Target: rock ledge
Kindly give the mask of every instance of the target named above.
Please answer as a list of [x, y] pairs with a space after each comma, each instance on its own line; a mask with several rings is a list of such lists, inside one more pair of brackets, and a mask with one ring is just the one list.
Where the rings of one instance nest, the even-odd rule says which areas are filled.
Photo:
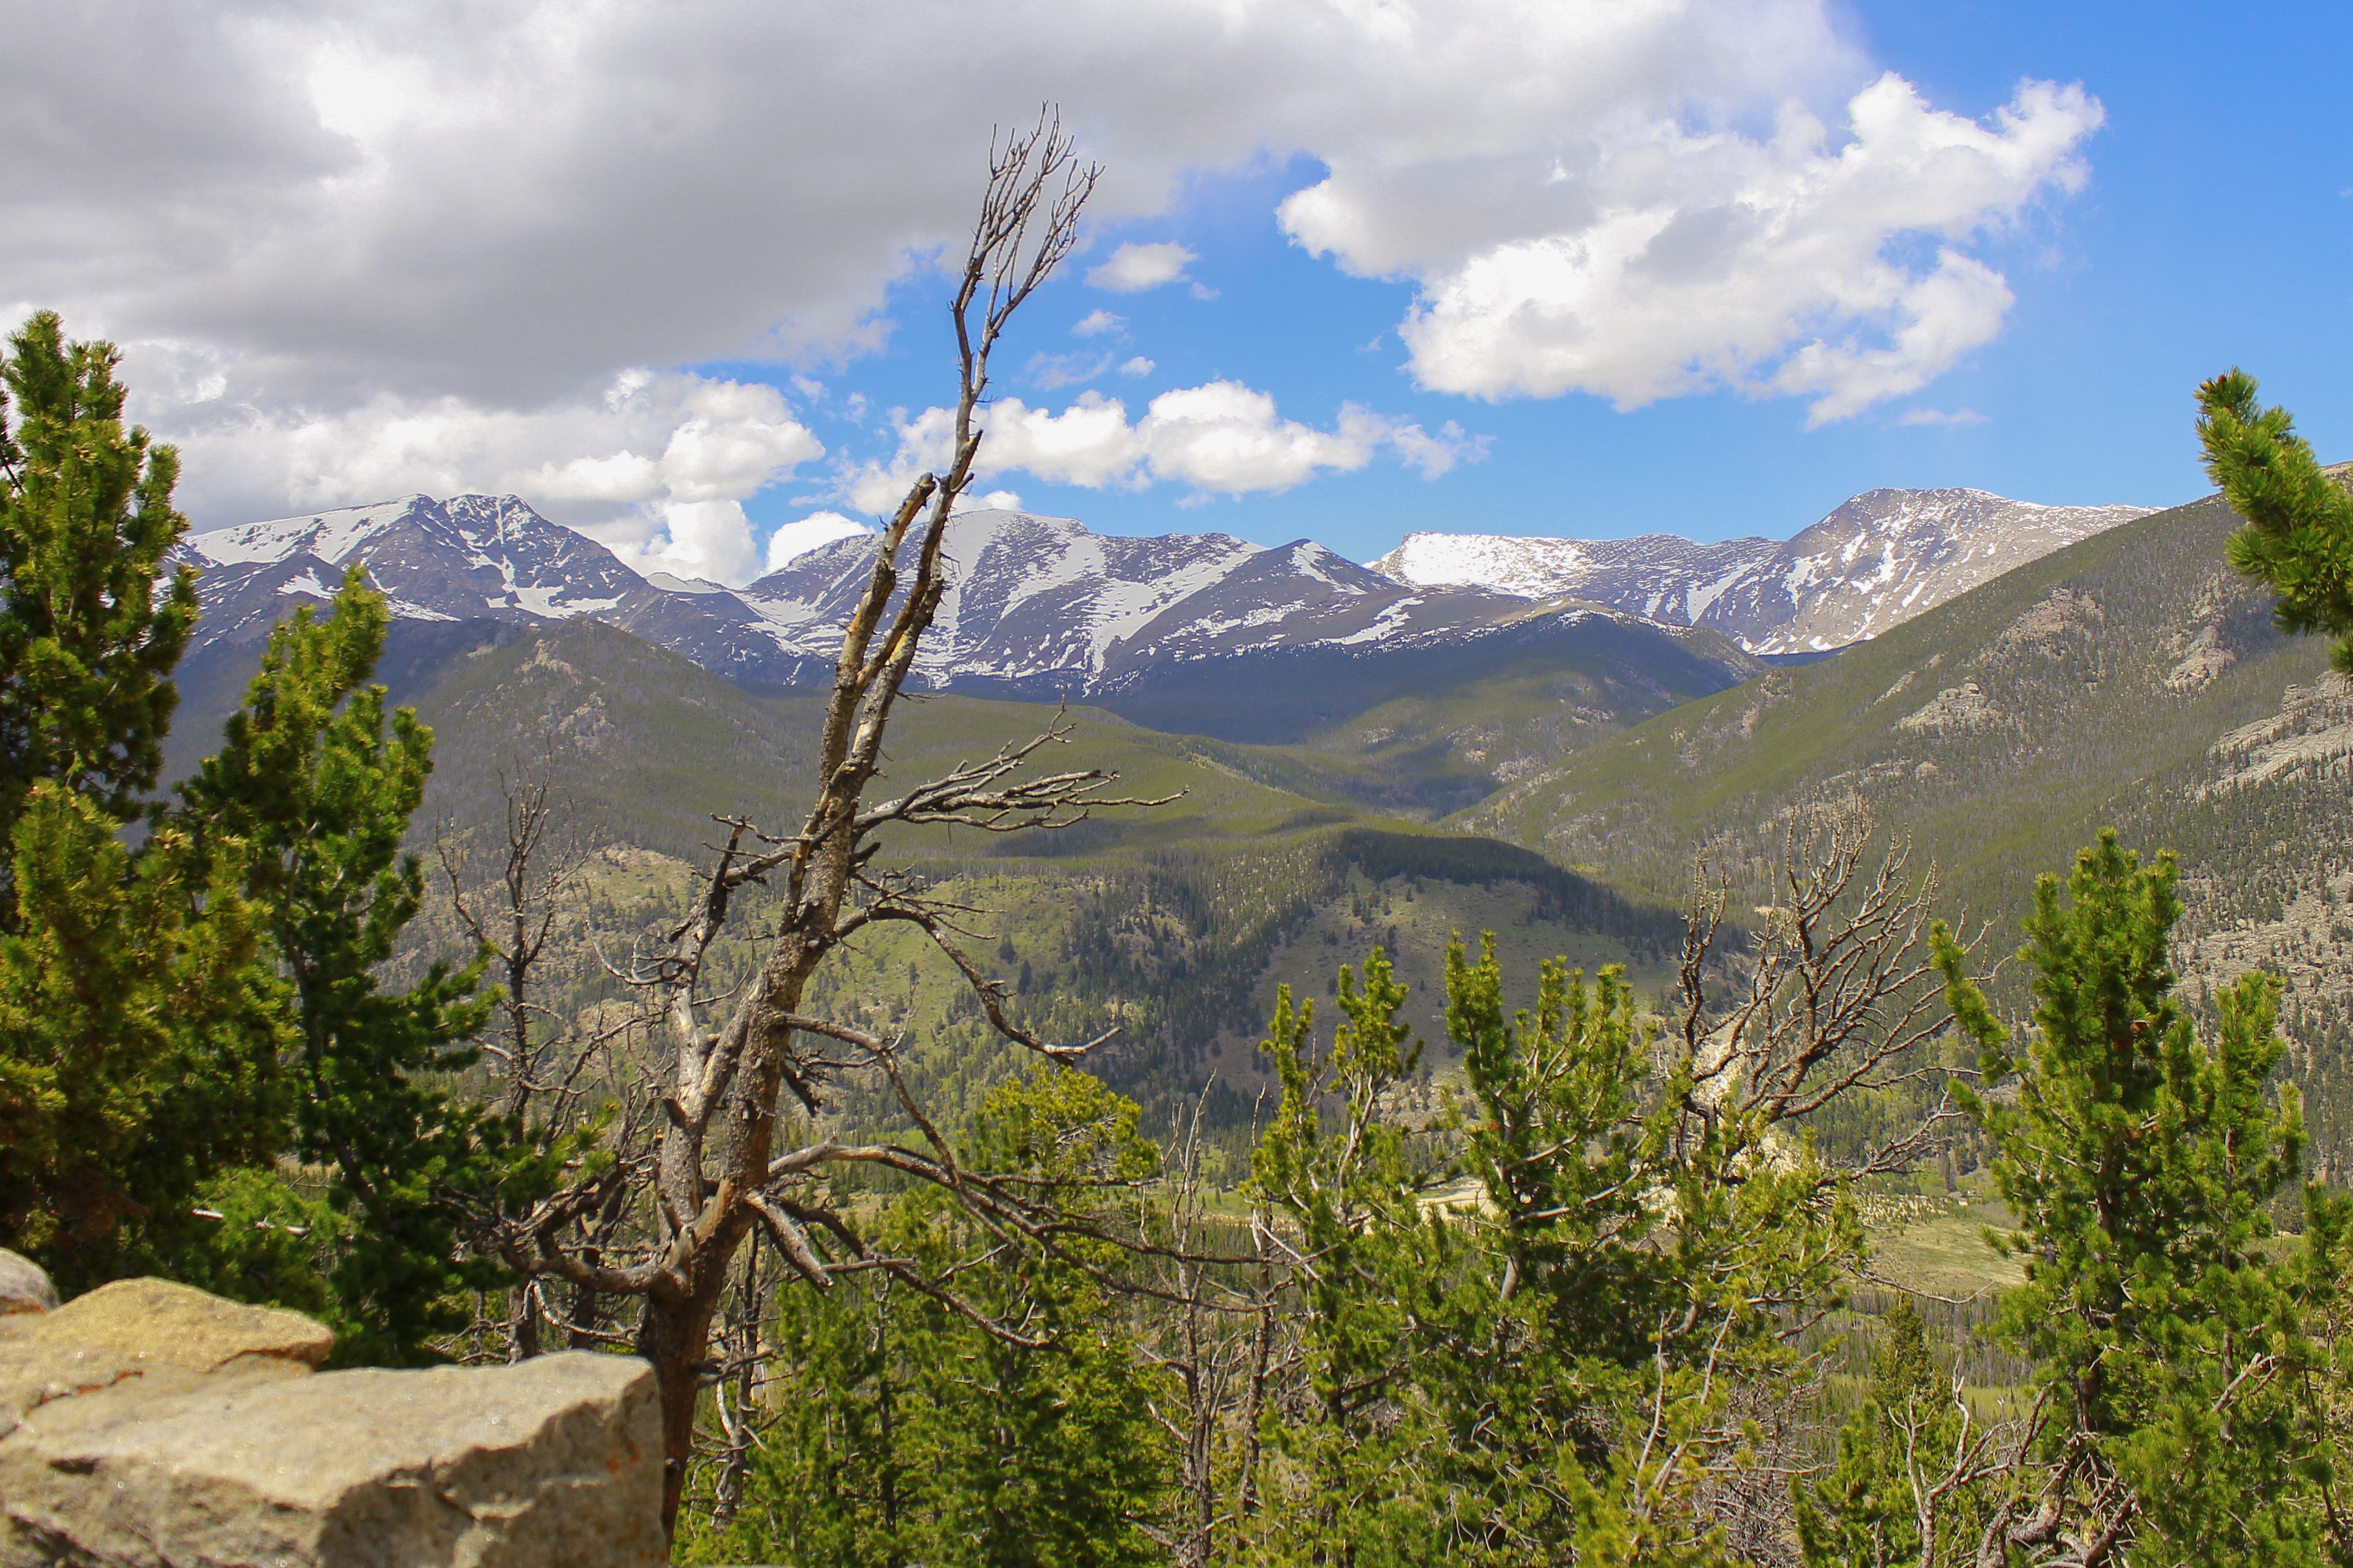
[[[332, 1347], [332, 1335], [301, 1314], [238, 1305], [164, 1280], [119, 1280], [52, 1310], [18, 1308], [0, 1316], [0, 1568], [50, 1568], [54, 1564], [229, 1568], [642, 1568], [667, 1561], [659, 1520], [661, 1473], [658, 1405], [651, 1371], [637, 1359], [571, 1352], [493, 1369], [311, 1372]], [[0, 1252], [0, 1299], [37, 1301], [48, 1285], [25, 1260]]]

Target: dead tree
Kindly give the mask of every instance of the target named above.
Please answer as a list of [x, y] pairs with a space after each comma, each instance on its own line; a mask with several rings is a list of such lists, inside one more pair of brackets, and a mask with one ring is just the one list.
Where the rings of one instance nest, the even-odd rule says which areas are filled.
[[[1858, 1091], [1941, 1082], [1951, 1069], [1926, 1058], [1925, 1048], [1950, 1026], [1928, 936], [1938, 881], [1934, 866], [1915, 876], [1908, 840], [1891, 841], [1871, 867], [1876, 819], [1860, 795], [1800, 808], [1788, 825], [1774, 879], [1774, 904], [1761, 907], [1745, 951], [1728, 951], [1721, 934], [1730, 891], [1724, 878], [1711, 878], [1704, 855], [1695, 867], [1678, 969], [1677, 1052], [1693, 1066], [1686, 1114], [1693, 1122], [1748, 1122], [1763, 1128], [1801, 1120]], [[1836, 1174], [1846, 1179], [1912, 1169], [1935, 1152], [1942, 1129], [1964, 1113], [1941, 1092], [1933, 1106], [1902, 1133], [1839, 1165]], [[1974, 948], [1978, 937], [1964, 933], [1964, 952]]]
[[[991, 353], [1011, 317], [1071, 250], [1097, 170], [1079, 165], [1057, 120], [1042, 116], [1036, 128], [993, 146], [987, 188], [952, 305], [960, 371], [952, 452], [944, 472], [921, 476], [882, 528], [866, 585], [844, 628], [819, 744], [815, 799], [797, 831], [773, 837], [735, 818], [696, 902], [657, 956], [635, 973], [659, 1005], [668, 1067], [656, 1103], [663, 1123], [645, 1163], [647, 1237], [638, 1256], [626, 1260], [584, 1244], [584, 1223], [605, 1209], [638, 1168], [626, 1154], [477, 1238], [521, 1273], [640, 1302], [634, 1346], [653, 1366], [660, 1387], [666, 1465], [663, 1518], [673, 1525], [694, 1440], [697, 1400], [711, 1373], [712, 1327], [744, 1245], [762, 1232], [802, 1280], [826, 1289], [838, 1271], [881, 1268], [960, 1308], [950, 1293], [905, 1260], [877, 1255], [824, 1184], [828, 1171], [880, 1167], [950, 1190], [975, 1222], [1007, 1236], [1050, 1237], [1054, 1222], [1030, 1187], [966, 1167], [905, 1088], [892, 1040], [802, 1010], [818, 969], [856, 933], [888, 921], [914, 926], [949, 959], [999, 1036], [1048, 1058], [1073, 1060], [1097, 1042], [1052, 1043], [1039, 1037], [1006, 1012], [1007, 991], [965, 949], [965, 910], [927, 892], [921, 879], [875, 864], [885, 829], [944, 823], [998, 833], [1069, 826], [1099, 805], [1151, 804], [1107, 796], [1114, 775], [1093, 768], [1033, 774], [1028, 764], [1071, 732], [1060, 717], [1037, 736], [895, 794], [882, 793], [885, 736], [946, 583], [945, 528], [975, 469]], [[818, 1119], [841, 1075], [863, 1070], [887, 1080], [919, 1137], [907, 1143], [850, 1144], [822, 1135]], [[774, 891], [774, 932], [722, 1013], [705, 966], [742, 891], [755, 883]]]
[[[582, 890], [589, 858], [572, 827], [570, 803], [554, 795], [552, 758], [534, 766], [518, 765], [500, 776], [504, 809], [504, 840], [486, 844], [445, 829], [437, 837], [436, 852], [448, 884], [450, 910], [459, 926], [492, 964], [501, 983], [494, 1025], [482, 1042], [496, 1083], [489, 1102], [542, 1152], [561, 1149], [588, 1136], [590, 1121], [625, 1100], [610, 1053], [642, 1030], [645, 1021], [635, 1007], [595, 1009], [552, 1005], [546, 968], [560, 923]], [[570, 1322], [557, 1321], [547, 1298], [547, 1281], [525, 1275], [507, 1291], [503, 1359], [517, 1362], [541, 1353], [543, 1325], [554, 1321], [575, 1349], [597, 1342], [593, 1316], [584, 1321], [576, 1294]], [[617, 1123], [622, 1147], [646, 1121], [643, 1107], [625, 1107]], [[611, 1204], [590, 1228], [609, 1242], [623, 1217]]]
[[[1256, 1507], [1256, 1479], [1261, 1461], [1259, 1422], [1270, 1383], [1288, 1370], [1275, 1348], [1278, 1285], [1268, 1248], [1265, 1215], [1250, 1215], [1250, 1250], [1236, 1252], [1212, 1235], [1202, 1171], [1201, 1108], [1198, 1101], [1188, 1128], [1183, 1129], [1168, 1161], [1165, 1243], [1152, 1253], [1151, 1298], [1161, 1307], [1156, 1333], [1144, 1337], [1138, 1353], [1168, 1375], [1175, 1397], [1151, 1401], [1152, 1415], [1170, 1438], [1176, 1456], [1176, 1507], [1166, 1526], [1146, 1526], [1146, 1533], [1167, 1549], [1176, 1568], [1202, 1568], [1218, 1560], [1220, 1533], [1230, 1535]], [[1221, 1487], [1221, 1471], [1233, 1473], [1230, 1500]], [[1221, 1466], [1221, 1449], [1235, 1449], [1231, 1462]]]
[[[437, 853], [449, 884], [451, 908], [460, 927], [492, 961], [502, 985], [498, 1012], [499, 1026], [483, 1048], [507, 1080], [495, 1103], [505, 1116], [521, 1118], [535, 1098], [555, 1087], [542, 1077], [543, 1064], [556, 1049], [551, 1036], [568, 1032], [565, 1017], [540, 1000], [539, 968], [568, 898], [578, 883], [588, 858], [568, 826], [568, 803], [552, 799], [551, 768], [543, 764], [536, 770], [500, 774], [505, 810], [505, 839], [490, 877], [479, 878], [475, 854], [445, 833], [436, 843]], [[469, 888], [478, 880], [488, 881], [488, 889]]]

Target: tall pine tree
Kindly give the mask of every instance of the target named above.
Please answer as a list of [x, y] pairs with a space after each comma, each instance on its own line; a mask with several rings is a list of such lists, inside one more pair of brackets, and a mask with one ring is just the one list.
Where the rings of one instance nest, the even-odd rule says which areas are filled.
[[193, 1194], [212, 1172], [267, 1156], [279, 1139], [277, 985], [251, 912], [238, 894], [240, 852], [235, 845], [197, 846], [185, 832], [166, 826], [135, 851], [117, 838], [154, 785], [176, 693], [169, 679], [195, 619], [193, 575], [184, 568], [159, 589], [164, 556], [186, 525], [172, 504], [177, 455], [121, 422], [124, 396], [111, 344], [68, 341], [55, 314], [40, 312], [12, 336], [0, 366], [0, 1243], [38, 1257], [69, 1289], [185, 1253], [201, 1233]]
[[[53, 780], [118, 821], [135, 816], [141, 798], [154, 788], [176, 692], [170, 680], [197, 616], [193, 573], [183, 567], [158, 591], [164, 556], [187, 526], [171, 501], [179, 465], [176, 451], [121, 423], [125, 390], [112, 374], [120, 357], [111, 343], [69, 342], [57, 314], [44, 310], [11, 336], [0, 369], [0, 842], [8, 839], [36, 783]], [[0, 932], [17, 929], [12, 871], [0, 870]]]
[[1940, 958], [1957, 1022], [1978, 1047], [1986, 1085], [2015, 1084], [2015, 1097], [1967, 1096], [1992, 1146], [1991, 1174], [2016, 1219], [2027, 1281], [2004, 1299], [2001, 1331], [2036, 1362], [2058, 1415], [2049, 1432], [2046, 1506], [2084, 1516], [2080, 1534], [2131, 1542], [2134, 1563], [2283, 1564], [2321, 1562], [2322, 1510], [2312, 1506], [2312, 1450], [2297, 1384], [2312, 1360], [2302, 1329], [2314, 1280], [2306, 1259], [2275, 1255], [2269, 1205], [2295, 1175], [2303, 1135], [2295, 1089], [2282, 1085], [2275, 1107], [2265, 1087], [2285, 1047], [2276, 1034], [2276, 981], [2253, 972], [2218, 994], [2219, 1030], [2204, 1041], [2174, 995], [2167, 939], [2179, 913], [2171, 857], [2146, 867], [2107, 830], [2081, 857], [2064, 889], [2049, 875], [2040, 882], [2021, 957], [2034, 970], [2032, 1033], [2017, 1049], [1939, 928]]
[[204, 837], [241, 844], [248, 859], [247, 894], [258, 907], [293, 997], [292, 1088], [297, 1152], [332, 1171], [332, 1198], [347, 1226], [329, 1267], [339, 1314], [339, 1360], [401, 1363], [432, 1359], [428, 1341], [460, 1327], [470, 1310], [459, 1294], [497, 1279], [483, 1263], [463, 1259], [450, 1194], [498, 1190], [506, 1128], [432, 1081], [471, 1066], [490, 999], [475, 994], [481, 966], [434, 965], [409, 988], [387, 988], [377, 974], [423, 900], [419, 860], [400, 847], [431, 768], [431, 733], [407, 708], [387, 712], [385, 687], [368, 683], [385, 646], [389, 609], [353, 565], [323, 621], [306, 607], [274, 629], [245, 705], [228, 722], [223, 746], [181, 790], [186, 817]]

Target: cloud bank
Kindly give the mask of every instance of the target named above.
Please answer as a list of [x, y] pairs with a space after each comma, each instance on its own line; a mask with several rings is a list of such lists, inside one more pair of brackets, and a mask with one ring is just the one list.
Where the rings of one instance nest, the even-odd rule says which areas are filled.
[[331, 413], [227, 409], [183, 434], [191, 472], [206, 475], [206, 494], [216, 513], [251, 517], [364, 502], [417, 490], [446, 495], [467, 489], [520, 493], [551, 516], [609, 544], [635, 567], [731, 582], [747, 581], [759, 564], [741, 501], [827, 452], [769, 385], [632, 370], [617, 376], [596, 397], [557, 402], [523, 413], [459, 398], [406, 399], [387, 395]]
[[[987, 475], [1018, 470], [1050, 481], [1091, 489], [1144, 489], [1161, 482], [1179, 484], [1205, 498], [1283, 490], [1323, 473], [1361, 470], [1385, 450], [1430, 479], [1484, 455], [1485, 445], [1450, 422], [1437, 433], [1349, 403], [1328, 431], [1281, 417], [1273, 396], [1234, 381], [1222, 380], [1157, 395], [1133, 423], [1123, 401], [1091, 390], [1058, 414], [1010, 396], [987, 409], [977, 470]], [[890, 463], [866, 465], [849, 487], [857, 507], [871, 514], [890, 510], [916, 474], [943, 468], [952, 454], [953, 411], [934, 406], [900, 426], [898, 450]]]

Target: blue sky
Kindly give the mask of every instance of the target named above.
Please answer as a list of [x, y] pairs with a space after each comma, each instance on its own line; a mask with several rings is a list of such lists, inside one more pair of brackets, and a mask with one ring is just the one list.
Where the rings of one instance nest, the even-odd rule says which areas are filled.
[[[357, 0], [114, 0], [111, 6], [16, 6], [0, 136], [37, 153], [44, 176], [0, 189], [0, 316], [58, 308], [73, 331], [121, 344], [135, 416], [184, 448], [183, 504], [201, 527], [424, 492], [512, 492], [646, 565], [744, 582], [765, 567], [776, 530], [816, 514], [871, 515], [932, 450], [922, 416], [951, 390], [941, 279], [920, 262], [965, 232], [988, 133], [1051, 100], [1105, 170], [1088, 250], [1029, 305], [998, 367], [994, 489], [1117, 532], [1219, 530], [1268, 544], [1307, 536], [1362, 560], [1417, 529], [1568, 535], [1788, 533], [1873, 486], [1973, 486], [2041, 502], [2176, 502], [2201, 492], [2189, 427], [2195, 383], [2235, 363], [2256, 374], [2327, 455], [2353, 456], [2346, 363], [2353, 132], [2339, 77], [2353, 50], [2353, 6], [1815, 0], [994, 0], [981, 28], [967, 0], [624, 0], [595, 7], [406, 8]], [[1124, 293], [1088, 281], [1124, 245], [1182, 247], [1182, 277]], [[909, 48], [956, 59], [908, 92]]]
[[[2234, 363], [2254, 371], [2327, 455], [2353, 455], [2353, 385], [2345, 374], [2353, 301], [2353, 142], [2340, 72], [2353, 51], [2353, 7], [2289, 6], [2254, 14], [2227, 5], [1950, 3], [1857, 5], [1845, 21], [1875, 63], [1903, 74], [1936, 107], [1978, 118], [2004, 103], [2021, 77], [2083, 83], [2107, 113], [2084, 151], [2091, 179], [2080, 194], [2054, 195], [1975, 253], [2000, 270], [2017, 297], [1999, 336], [1915, 395], [1810, 430], [1801, 399], [1710, 390], [1624, 412], [1587, 393], [1490, 401], [1418, 389], [1395, 330], [1416, 293], [1410, 282], [1353, 278], [1287, 240], [1273, 216], [1281, 198], [1322, 177], [1313, 159], [1192, 178], [1167, 214], [1112, 226], [1023, 318], [998, 390], [1057, 405], [1080, 388], [1042, 389], [1020, 369], [1030, 353], [1149, 357], [1152, 374], [1096, 383], [1134, 410], [1155, 392], [1227, 376], [1274, 394], [1284, 416], [1326, 426], [1350, 399], [1435, 428], [1450, 419], [1489, 440], [1486, 456], [1430, 480], [1390, 462], [1234, 500], [1164, 483], [1138, 492], [1004, 477], [1027, 506], [1127, 534], [1216, 530], [1270, 544], [1304, 536], [1366, 558], [1413, 529], [1607, 537], [1660, 530], [1708, 540], [1751, 532], [1784, 536], [1873, 486], [1971, 486], [2038, 501], [2174, 503], [2204, 491], [2189, 428], [2196, 381]], [[828, 447], [873, 456], [890, 447], [878, 413], [941, 397], [948, 347], [935, 280], [921, 277], [892, 289], [889, 348], [821, 377], [833, 397], [798, 406]], [[1187, 273], [1216, 293], [1205, 300], [1181, 284], [1120, 297], [1086, 286], [1085, 267], [1122, 239], [1178, 242], [1199, 256]], [[763, 524], [832, 505], [816, 487], [785, 484], [749, 503]], [[1126, 318], [1116, 339], [1070, 337], [1070, 326], [1100, 308]], [[1982, 423], [1905, 425], [1911, 410], [1966, 411]], [[839, 416], [840, 400], [854, 391], [870, 402], [866, 425]], [[777, 374], [739, 363], [706, 367], [743, 376]]]

